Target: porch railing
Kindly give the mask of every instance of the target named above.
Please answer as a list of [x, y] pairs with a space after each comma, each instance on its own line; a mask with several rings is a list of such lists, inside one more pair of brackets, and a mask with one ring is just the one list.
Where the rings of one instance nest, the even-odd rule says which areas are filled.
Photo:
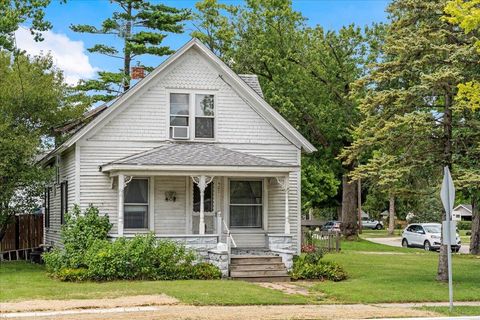
[[219, 242], [221, 242], [223, 233], [223, 230], [225, 230], [226, 244], [227, 245], [228, 259], [230, 265], [231, 253], [232, 244], [235, 249], [237, 246], [233, 237], [224, 219], [222, 219], [221, 212], [219, 212], [221, 211], [217, 212], [217, 229], [219, 240]]

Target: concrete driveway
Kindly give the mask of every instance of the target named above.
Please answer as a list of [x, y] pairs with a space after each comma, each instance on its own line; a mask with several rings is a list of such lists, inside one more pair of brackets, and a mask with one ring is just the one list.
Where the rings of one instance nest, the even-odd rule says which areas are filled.
[[[400, 237], [386, 237], [384, 238], [365, 238], [365, 240], [376, 243], [394, 247], [402, 247], [401, 242], [402, 238]], [[462, 244], [459, 253], [466, 254], [470, 253], [469, 252], [469, 245], [468, 243], [466, 244]], [[417, 249], [421, 250], [423, 249], [419, 248]]]

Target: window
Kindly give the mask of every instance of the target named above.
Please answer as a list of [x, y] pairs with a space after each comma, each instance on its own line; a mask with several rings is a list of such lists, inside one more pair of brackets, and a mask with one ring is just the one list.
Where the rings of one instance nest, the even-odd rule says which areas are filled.
[[255, 228], [262, 228], [262, 212], [263, 208], [262, 199], [262, 181], [230, 181], [230, 227], [236, 227], [240, 228], [244, 227]]
[[126, 186], [124, 192], [124, 229], [148, 229], [148, 179], [132, 179]]
[[51, 196], [51, 187], [47, 187], [45, 190], [44, 209], [44, 224], [45, 228], [49, 228], [50, 226], [50, 220]]
[[[212, 188], [213, 183], [209, 183], [204, 192], [204, 212], [213, 212], [213, 186]], [[193, 211], [196, 212], [200, 212], [200, 190], [196, 184], [194, 184], [193, 189], [194, 187], [193, 194]]]
[[189, 135], [188, 133], [189, 123], [189, 111], [190, 107], [189, 100], [189, 94], [177, 93], [170, 93], [170, 138], [183, 138], [188, 139]]
[[214, 138], [214, 96], [209, 94], [195, 94], [195, 138]]
[[64, 225], [64, 218], [65, 214], [68, 210], [68, 181], [65, 181], [60, 184], [60, 202], [61, 200], [60, 209], [60, 223]]

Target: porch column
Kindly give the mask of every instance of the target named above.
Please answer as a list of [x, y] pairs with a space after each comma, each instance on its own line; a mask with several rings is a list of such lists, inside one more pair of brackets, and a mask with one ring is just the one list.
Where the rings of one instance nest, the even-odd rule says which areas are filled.
[[205, 229], [204, 208], [204, 194], [205, 190], [209, 183], [211, 183], [213, 179], [213, 177], [207, 177], [203, 175], [196, 177], [192, 177], [192, 179], [197, 185], [199, 189], [200, 193], [200, 197], [199, 228], [199, 234], [203, 235], [204, 233], [205, 235]]
[[117, 233], [119, 236], [123, 236], [124, 226], [124, 194], [125, 182], [125, 178], [123, 174], [119, 174], [118, 177], [118, 210], [117, 229]]

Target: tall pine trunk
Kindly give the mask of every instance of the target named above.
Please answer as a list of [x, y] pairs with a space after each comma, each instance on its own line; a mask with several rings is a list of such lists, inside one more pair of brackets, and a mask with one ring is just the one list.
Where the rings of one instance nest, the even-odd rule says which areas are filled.
[[345, 173], [342, 178], [342, 222], [341, 229], [344, 236], [348, 239], [355, 239], [358, 235], [357, 210], [357, 184], [355, 181], [351, 181]]
[[[451, 111], [452, 103], [452, 95], [449, 90], [445, 95], [445, 101], [443, 123], [443, 165], [448, 166], [451, 171], [452, 169], [452, 109]], [[448, 245], [440, 245], [439, 258], [437, 274], [437, 280], [445, 282], [448, 281]], [[447, 215], [444, 210], [442, 216], [442, 221], [446, 221]]]
[[478, 195], [474, 194], [472, 197], [472, 224], [471, 231], [470, 250], [470, 254], [479, 255], [480, 255], [480, 213], [479, 209], [480, 201]]
[[129, 47], [129, 41], [131, 36], [132, 28], [132, 5], [133, 4], [129, 3], [127, 9], [127, 15], [129, 18], [126, 23], [125, 35], [124, 60], [124, 70], [123, 90], [124, 92], [128, 90], [130, 86], [130, 73], [131, 55], [131, 51]]
[[395, 197], [392, 193], [389, 197], [389, 220], [388, 233], [389, 235], [393, 235], [394, 234], [395, 220]]

